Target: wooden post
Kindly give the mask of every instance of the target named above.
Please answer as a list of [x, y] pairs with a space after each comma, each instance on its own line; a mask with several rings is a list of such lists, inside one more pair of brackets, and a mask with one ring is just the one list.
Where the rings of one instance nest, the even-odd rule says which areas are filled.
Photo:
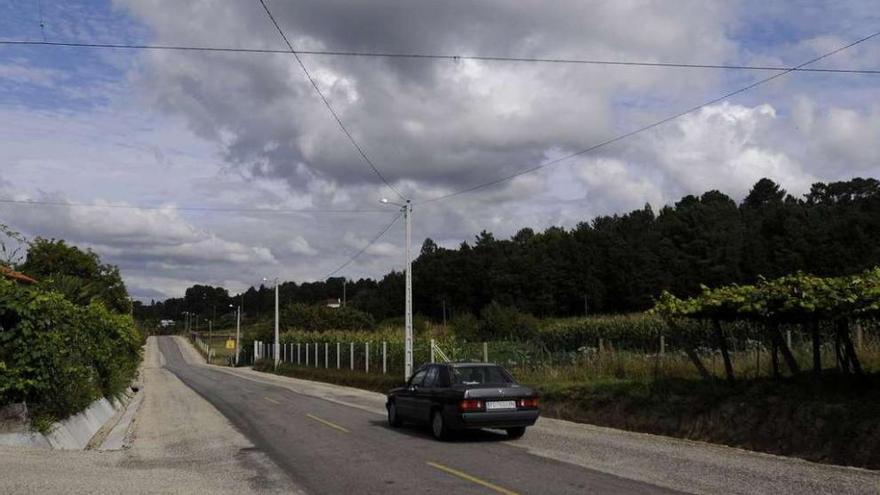
[[435, 350], [434, 352], [435, 346], [435, 339], [431, 339], [430, 342], [430, 362], [435, 362]]
[[318, 360], [320, 359], [318, 358], [319, 354], [318, 344], [316, 341], [314, 345], [315, 357], [315, 367], [317, 368], [319, 365]]
[[383, 341], [382, 350], [382, 364], [383, 374], [387, 374], [387, 341]]
[[790, 350], [792, 347], [792, 332], [790, 329], [786, 331], [786, 341], [789, 348]]
[[665, 353], [666, 344], [665, 343], [665, 337], [664, 335], [660, 335], [660, 354], [662, 357]]
[[354, 342], [350, 343], [350, 367], [351, 371], [354, 371]]
[[369, 355], [370, 355], [369, 348], [369, 342], [365, 342], [365, 372], [369, 374], [369, 360], [370, 362]]
[[484, 364], [489, 362], [488, 355], [488, 344], [487, 342], [483, 342], [482, 346], [483, 350], [483, 360]]
[[325, 369], [330, 367], [329, 366], [329, 343], [325, 341]]
[[337, 365], [337, 369], [341, 369], [340, 354], [340, 349], [341, 345], [338, 341], [336, 344], [336, 354], [337, 360], [336, 358]]
[[864, 347], [864, 332], [862, 323], [857, 321], [856, 325], [857, 333], [856, 332], [857, 340], [857, 347], [859, 351], [862, 351]]

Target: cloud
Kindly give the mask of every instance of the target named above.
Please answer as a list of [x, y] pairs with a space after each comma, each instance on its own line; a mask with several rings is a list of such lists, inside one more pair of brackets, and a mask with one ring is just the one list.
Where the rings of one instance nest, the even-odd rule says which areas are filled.
[[[576, 149], [606, 137], [613, 130], [612, 101], [636, 91], [650, 90], [658, 95], [684, 88], [703, 88], [713, 77], [696, 79], [652, 70], [609, 71], [604, 68], [495, 63], [470, 61], [452, 62], [409, 61], [304, 56], [304, 61], [350, 131], [387, 176], [415, 191], [421, 183], [457, 188], [520, 170], [540, 162], [549, 148]], [[618, 2], [585, 7], [579, 2], [567, 2], [554, 9], [517, 2], [487, 2], [467, 6], [464, 12], [428, 3], [373, 2], [368, 8], [346, 2], [324, 1], [295, 5], [278, 2], [269, 4], [298, 47], [454, 53], [473, 51], [503, 55], [581, 56], [642, 59], [687, 58], [697, 42], [707, 58], [724, 58], [734, 50], [720, 25], [730, 12], [725, 6], [689, 1], [690, 18], [672, 16], [662, 6], [643, 2]], [[139, 82], [158, 107], [185, 118], [198, 135], [222, 142], [226, 160], [256, 175], [284, 178], [294, 190], [305, 190], [311, 181], [322, 180], [347, 186], [378, 181], [343, 136], [290, 55], [242, 56], [225, 54], [149, 53]], [[151, 0], [121, 0], [117, 1], [154, 30], [158, 42], [280, 47], [280, 40], [258, 5], [245, 2], [216, 5], [189, 3], [168, 10], [166, 2]], [[633, 15], [642, 19], [643, 28], [633, 31], [628, 24]], [[224, 26], [222, 38], [203, 26]]]
[[[347, 260], [389, 223], [394, 207], [383, 213], [377, 199], [391, 194], [359, 158], [290, 55], [274, 54], [84, 51], [10, 48], [0, 49], [0, 81], [5, 97], [0, 104], [0, 195], [119, 206], [148, 205], [158, 209], [26, 207], [0, 204], [1, 220], [34, 235], [62, 237], [95, 250], [118, 265], [137, 297], [178, 296], [192, 283], [211, 283], [241, 290], [267, 276], [302, 281], [322, 277]], [[427, 236], [450, 248], [486, 229], [503, 238], [524, 227], [573, 226], [596, 215], [624, 212], [651, 203], [656, 209], [685, 195], [715, 188], [740, 199], [757, 179], [768, 175], [793, 193], [805, 192], [811, 182], [879, 174], [880, 114], [874, 77], [797, 73], [624, 140], [497, 185], [435, 203], [419, 202], [540, 165], [632, 130], [765, 77], [766, 73], [546, 64], [302, 56], [305, 63], [351, 133], [386, 176], [416, 202], [413, 218], [414, 251]], [[541, 3], [494, 0], [450, 6], [441, 2], [309, 0], [291, 3], [274, 0], [268, 3], [297, 48], [712, 63], [797, 64], [870, 32], [880, 17], [863, 2], [816, 3], [799, 10], [774, 2], [711, 2], [684, 0], [671, 10], [665, 3], [642, 0], [590, 3], [562, 0], [550, 8]], [[283, 43], [257, 2], [179, 2], [172, 0], [113, 0], [112, 6], [74, 3], [47, 4], [49, 39], [210, 46], [283, 48]], [[402, 221], [339, 275], [375, 277], [402, 266]], [[880, 44], [866, 43], [823, 61], [821, 67], [874, 67], [880, 59]], [[36, 39], [31, 7], [14, 4], [0, 20], [0, 30], [12, 37]], [[291, 213], [283, 209], [356, 209], [356, 213]], [[181, 211], [176, 206], [210, 207], [218, 211]]]
[[319, 253], [318, 251], [312, 247], [304, 237], [299, 234], [288, 241], [288, 247], [291, 252], [297, 254], [308, 256], [313, 256]]

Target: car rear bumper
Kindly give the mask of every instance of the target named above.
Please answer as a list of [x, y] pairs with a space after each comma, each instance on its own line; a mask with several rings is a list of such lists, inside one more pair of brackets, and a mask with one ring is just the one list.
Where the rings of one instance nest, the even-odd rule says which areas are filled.
[[539, 412], [536, 408], [529, 410], [503, 411], [458, 413], [456, 416], [457, 421], [453, 421], [450, 426], [457, 429], [482, 428], [509, 428], [530, 426], [534, 424], [539, 416]]

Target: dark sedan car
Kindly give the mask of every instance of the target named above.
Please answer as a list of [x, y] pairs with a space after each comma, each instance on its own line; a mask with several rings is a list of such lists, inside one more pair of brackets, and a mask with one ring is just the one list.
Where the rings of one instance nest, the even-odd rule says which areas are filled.
[[505, 429], [511, 438], [520, 438], [525, 432], [526, 427], [533, 425], [539, 416], [537, 393], [530, 388], [518, 384], [504, 368], [495, 364], [477, 363], [461, 363], [441, 364], [431, 363], [419, 368], [404, 387], [394, 389], [389, 392], [387, 401], [388, 421], [393, 428], [408, 422], [430, 425], [433, 435], [439, 439], [446, 439], [451, 431], [482, 428]]

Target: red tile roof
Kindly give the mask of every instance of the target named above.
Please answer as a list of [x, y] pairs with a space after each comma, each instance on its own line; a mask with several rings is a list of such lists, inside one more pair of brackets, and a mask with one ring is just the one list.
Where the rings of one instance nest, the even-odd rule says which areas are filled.
[[0, 266], [0, 275], [1, 275], [9, 279], [28, 284], [34, 284], [38, 282], [36, 280], [22, 273], [15, 271], [10, 268], [4, 266]]

